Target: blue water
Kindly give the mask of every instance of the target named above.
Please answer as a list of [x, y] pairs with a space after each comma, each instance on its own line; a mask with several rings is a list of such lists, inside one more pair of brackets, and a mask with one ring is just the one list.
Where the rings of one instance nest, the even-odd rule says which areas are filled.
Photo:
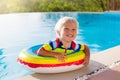
[[27, 75], [33, 73], [17, 63], [17, 57], [22, 49], [30, 47], [34, 45], [36, 45], [48, 42], [49, 40], [53, 40], [56, 36], [54, 30], [55, 23], [56, 23], [58, 19], [64, 16], [70, 16], [75, 18], [78, 20], [79, 24], [78, 34], [77, 35], [76, 42], [83, 43], [87, 44], [89, 47], [91, 51], [91, 54], [95, 54], [97, 52], [116, 46], [120, 44], [120, 14], [118, 13], [106, 13], [108, 12], [102, 13], [77, 13], [69, 12], [67, 13], [27, 13], [7, 14], [1, 14], [0, 17], [0, 80], [13, 80], [19, 77]]

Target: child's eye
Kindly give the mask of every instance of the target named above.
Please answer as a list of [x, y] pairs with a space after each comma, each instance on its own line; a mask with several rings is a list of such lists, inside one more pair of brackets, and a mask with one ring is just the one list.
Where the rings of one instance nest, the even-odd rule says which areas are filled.
[[64, 28], [64, 30], [69, 30], [69, 28]]
[[72, 29], [72, 31], [76, 31], [76, 29]]

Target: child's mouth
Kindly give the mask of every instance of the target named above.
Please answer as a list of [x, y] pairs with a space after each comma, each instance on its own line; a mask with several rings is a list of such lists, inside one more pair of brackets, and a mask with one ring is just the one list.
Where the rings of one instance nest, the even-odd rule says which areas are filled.
[[70, 34], [71, 35], [67, 35], [67, 37], [71, 37], [70, 38], [74, 36]]

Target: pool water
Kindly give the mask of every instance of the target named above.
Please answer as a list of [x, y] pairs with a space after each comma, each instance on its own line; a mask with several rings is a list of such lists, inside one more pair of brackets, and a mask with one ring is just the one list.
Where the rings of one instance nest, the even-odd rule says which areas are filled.
[[17, 63], [17, 57], [21, 51], [22, 49], [30, 47], [34, 45], [36, 45], [48, 42], [50, 40], [56, 39], [55, 38], [56, 36], [54, 30], [55, 23], [56, 23], [58, 19], [64, 16], [69, 16], [73, 17], [77, 19], [79, 23], [79, 27], [77, 37], [75, 41], [79, 43], [84, 43], [88, 45], [90, 49], [91, 53], [91, 54], [95, 54], [97, 52], [116, 46], [120, 44], [120, 14], [118, 13], [111, 13], [107, 12], [103, 13], [83, 13], [71, 12], [68, 12], [64, 13], [27, 13], [7, 14], [1, 14], [0, 17], [0, 80], [13, 80], [19, 77], [23, 76], [34, 73], [30, 71]]

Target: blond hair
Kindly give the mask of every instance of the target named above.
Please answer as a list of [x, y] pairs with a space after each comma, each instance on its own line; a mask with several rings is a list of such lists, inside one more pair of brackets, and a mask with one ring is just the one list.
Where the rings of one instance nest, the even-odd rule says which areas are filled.
[[70, 17], [64, 17], [60, 19], [59, 20], [56, 24], [55, 27], [55, 31], [60, 31], [60, 30], [65, 24], [69, 23], [73, 23], [77, 24], [78, 27], [78, 23], [74, 18]]

